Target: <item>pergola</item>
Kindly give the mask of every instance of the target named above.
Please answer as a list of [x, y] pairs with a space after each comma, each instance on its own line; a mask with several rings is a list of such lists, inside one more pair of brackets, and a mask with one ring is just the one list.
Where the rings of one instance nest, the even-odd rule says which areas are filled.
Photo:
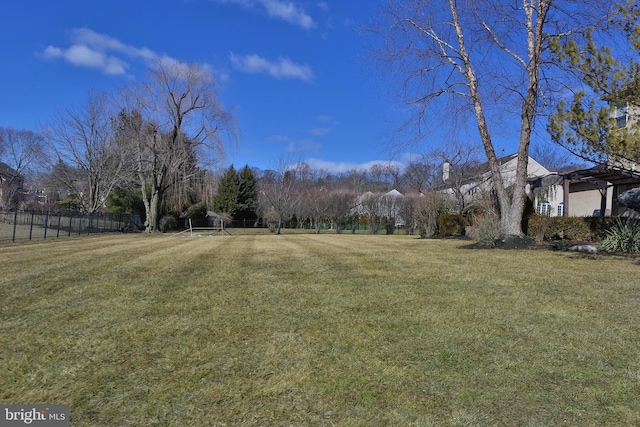
[[619, 207], [616, 200], [619, 194], [633, 187], [640, 186], [640, 171], [629, 170], [602, 165], [598, 165], [591, 168], [569, 172], [562, 175], [564, 194], [563, 198], [564, 208], [564, 215], [567, 217], [570, 211], [569, 202], [570, 184], [573, 182], [586, 182], [592, 184], [601, 193], [601, 202], [600, 215], [604, 216], [606, 209], [607, 194], [610, 187], [613, 191], [612, 215], [617, 215]]

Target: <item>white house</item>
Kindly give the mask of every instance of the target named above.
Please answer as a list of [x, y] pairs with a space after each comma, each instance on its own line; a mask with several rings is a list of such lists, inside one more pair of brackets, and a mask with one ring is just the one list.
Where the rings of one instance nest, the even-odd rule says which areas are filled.
[[372, 214], [383, 218], [394, 218], [396, 227], [404, 226], [406, 222], [402, 214], [403, 203], [405, 196], [395, 189], [386, 193], [377, 195], [369, 191], [363, 194], [357, 198], [355, 207], [351, 210], [350, 215], [353, 216], [364, 217]]
[[[636, 187], [640, 187], [640, 172], [626, 168], [601, 165], [586, 169], [576, 170], [560, 174], [541, 165], [534, 159], [529, 156], [527, 185], [525, 191], [534, 204], [536, 213], [551, 216], [594, 216], [625, 215], [627, 210], [616, 203], [617, 196], [623, 192]], [[488, 164], [484, 163], [470, 170], [462, 176], [455, 174], [450, 165], [443, 165], [443, 183], [436, 190], [449, 194], [460, 210], [476, 202], [484, 195], [489, 194], [492, 184]], [[515, 173], [518, 155], [513, 154], [499, 159], [500, 166], [505, 185], [510, 186], [515, 183]]]
[[[460, 210], [466, 206], [471, 205], [485, 195], [490, 194], [492, 187], [491, 173], [487, 162], [462, 172], [457, 172], [447, 162], [443, 166], [442, 184], [435, 189], [449, 195]], [[527, 170], [528, 182], [533, 183], [545, 177], [553, 177], [544, 184], [550, 183], [549, 188], [542, 190], [535, 190], [532, 195], [532, 187], [529, 183], [525, 190], [528, 195], [533, 198], [537, 208], [541, 213], [554, 216], [563, 214], [563, 188], [560, 182], [556, 182], [559, 174], [544, 167], [534, 159], [529, 157]], [[504, 184], [508, 187], [515, 185], [517, 161], [517, 154], [512, 154], [498, 159]]]

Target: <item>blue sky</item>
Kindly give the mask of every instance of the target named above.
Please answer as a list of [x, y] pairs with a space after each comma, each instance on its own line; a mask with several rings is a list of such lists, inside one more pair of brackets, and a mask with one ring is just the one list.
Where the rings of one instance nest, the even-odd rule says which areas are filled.
[[384, 84], [374, 76], [372, 63], [366, 60], [365, 44], [360, 28], [367, 25], [375, 14], [378, 2], [362, 0], [128, 0], [99, 0], [85, 1], [57, 0], [3, 1], [0, 7], [0, 56], [3, 60], [0, 69], [0, 126], [37, 130], [58, 111], [82, 104], [91, 90], [110, 90], [143, 77], [150, 60], [164, 55], [179, 61], [203, 63], [220, 82], [219, 92], [225, 105], [234, 109], [240, 131], [239, 144], [229, 154], [227, 163], [273, 168], [280, 157], [301, 158], [313, 166], [339, 172], [391, 158], [384, 148], [390, 134], [399, 123], [398, 108]]
[[205, 64], [219, 81], [221, 99], [237, 116], [240, 135], [238, 146], [229, 152], [228, 162], [265, 168], [273, 167], [281, 156], [303, 158], [311, 163], [338, 170], [387, 158], [383, 148], [388, 133], [394, 126], [388, 120], [393, 104], [384, 101], [366, 60], [359, 27], [366, 24], [374, 13], [373, 1], [234, 0], [78, 1], [47, 1], [4, 2], [0, 8], [0, 52], [4, 64], [0, 69], [1, 85], [0, 126], [35, 130], [49, 121], [54, 113], [82, 103], [91, 89], [108, 90], [144, 77], [144, 71], [152, 57], [167, 56], [178, 60]]

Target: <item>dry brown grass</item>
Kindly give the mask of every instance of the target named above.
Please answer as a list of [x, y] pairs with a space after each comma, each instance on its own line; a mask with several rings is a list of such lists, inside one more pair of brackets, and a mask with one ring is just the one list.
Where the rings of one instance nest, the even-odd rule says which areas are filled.
[[94, 237], [2, 248], [0, 326], [0, 401], [7, 403], [70, 403], [73, 426], [337, 425], [342, 426], [402, 425], [635, 425], [640, 423], [640, 287], [638, 259], [539, 251], [461, 250], [464, 242], [423, 240], [406, 236], [324, 235], [264, 235], [199, 238], [128, 236]]

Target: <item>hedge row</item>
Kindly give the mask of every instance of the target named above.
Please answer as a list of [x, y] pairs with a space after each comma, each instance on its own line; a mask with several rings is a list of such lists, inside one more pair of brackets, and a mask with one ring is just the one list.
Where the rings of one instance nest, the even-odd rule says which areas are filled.
[[583, 241], [598, 241], [603, 240], [606, 236], [606, 232], [612, 227], [615, 222], [616, 217], [551, 217], [538, 215], [534, 215], [529, 218], [528, 224], [527, 235], [534, 238], [539, 241], [563, 239]]

